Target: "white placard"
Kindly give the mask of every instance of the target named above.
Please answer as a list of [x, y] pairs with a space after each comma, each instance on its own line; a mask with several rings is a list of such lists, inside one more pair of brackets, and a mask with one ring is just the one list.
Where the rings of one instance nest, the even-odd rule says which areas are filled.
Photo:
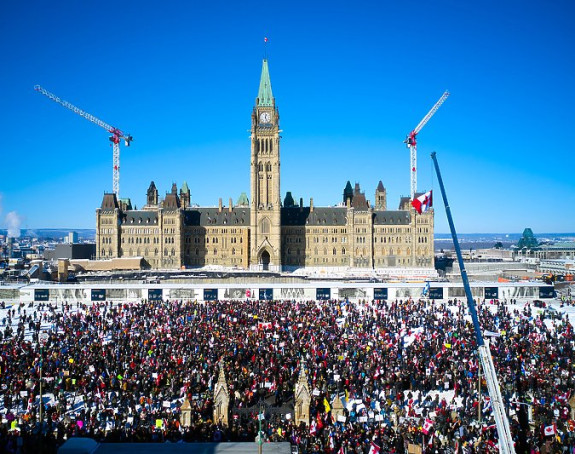
[[383, 421], [383, 415], [379, 414], [377, 415], [375, 415], [375, 421]]
[[368, 414], [368, 418], [370, 419], [374, 419], [374, 413], [373, 411], [369, 411]]
[[335, 381], [339, 381], [340, 379], [340, 375], [336, 374], [334, 374], [334, 379]]
[[316, 389], [314, 389], [312, 393], [314, 397], [315, 396], [319, 396], [320, 395], [320, 391]]
[[367, 422], [368, 419], [367, 416], [362, 416], [358, 418], [358, 421], [361, 422]]
[[347, 418], [346, 417], [345, 415], [338, 415], [337, 420], [339, 422], [345, 423]]
[[291, 420], [292, 416], [291, 417], [291, 413], [287, 413], [285, 417], [286, 420]]
[[163, 407], [166, 408], [170, 408], [171, 406], [171, 402], [169, 401], [163, 401]]

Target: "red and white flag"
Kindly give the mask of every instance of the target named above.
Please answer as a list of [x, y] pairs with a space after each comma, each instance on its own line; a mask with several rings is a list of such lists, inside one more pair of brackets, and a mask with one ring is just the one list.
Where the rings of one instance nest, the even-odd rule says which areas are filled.
[[371, 444], [370, 449], [368, 454], [379, 454], [381, 447], [376, 444], [372, 441]]
[[551, 436], [555, 434], [556, 434], [556, 429], [554, 423], [553, 425], [547, 426], [544, 427], [544, 435], [547, 436]]
[[264, 42], [267, 43], [268, 42], [268, 38], [266, 37], [264, 37]]
[[428, 434], [431, 429], [433, 425], [433, 421], [429, 419], [426, 418], [424, 423], [422, 427], [422, 431], [425, 435], [429, 435]]
[[427, 210], [432, 207], [432, 190], [431, 190], [414, 199], [411, 203], [418, 213], [421, 214]]
[[317, 426], [315, 421], [313, 420], [312, 419], [310, 426], [310, 436], [315, 436], [317, 433]]

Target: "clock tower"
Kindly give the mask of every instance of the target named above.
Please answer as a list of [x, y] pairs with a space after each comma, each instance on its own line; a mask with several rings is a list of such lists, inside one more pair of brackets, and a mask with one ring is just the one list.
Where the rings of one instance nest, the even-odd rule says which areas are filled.
[[281, 271], [281, 214], [280, 191], [280, 153], [279, 146], [280, 142], [279, 115], [272, 92], [267, 59], [263, 59], [259, 89], [252, 114], [251, 135], [251, 194], [250, 217], [250, 269]]

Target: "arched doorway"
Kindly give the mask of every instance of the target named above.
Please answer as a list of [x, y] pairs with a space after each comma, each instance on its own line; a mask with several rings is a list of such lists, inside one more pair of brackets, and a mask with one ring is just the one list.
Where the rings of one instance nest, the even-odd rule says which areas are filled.
[[270, 256], [269, 252], [266, 250], [264, 250], [261, 255], [260, 260], [260, 264], [262, 265], [262, 269], [265, 271], [269, 270]]

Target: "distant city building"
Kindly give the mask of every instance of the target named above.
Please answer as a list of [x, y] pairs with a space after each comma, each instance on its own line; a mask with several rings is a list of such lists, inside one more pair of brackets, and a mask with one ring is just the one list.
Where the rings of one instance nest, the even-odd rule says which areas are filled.
[[57, 244], [54, 249], [50, 249], [44, 250], [44, 260], [73, 259], [93, 259], [96, 254], [96, 244], [80, 243], [71, 244], [69, 243], [64, 243], [62, 244]]
[[189, 186], [185, 182], [179, 192], [176, 183], [161, 201], [153, 181], [148, 188], [145, 206], [139, 210], [132, 209], [129, 199], [118, 200], [113, 193], [106, 193], [97, 211], [96, 256], [100, 259], [127, 257], [142, 257], [151, 268], [174, 268], [216, 265], [256, 270], [291, 270], [302, 267], [363, 268], [433, 268], [434, 213], [432, 209], [420, 215], [411, 206], [409, 197], [401, 197], [398, 210], [388, 210], [386, 190], [380, 180], [375, 192], [375, 205], [370, 204], [357, 182], [353, 188], [350, 182], [344, 187], [342, 205], [335, 207], [315, 207], [312, 199], [307, 207], [301, 198], [298, 205], [288, 191], [282, 203], [280, 189], [280, 141], [279, 112], [273, 96], [267, 60], [263, 60], [258, 94], [251, 116], [251, 152], [250, 199], [243, 193], [235, 206], [230, 198], [226, 207], [220, 198], [218, 208], [192, 207]]
[[72, 244], [78, 243], [78, 233], [76, 232], [69, 232], [67, 236], [66, 241], [67, 243]]

